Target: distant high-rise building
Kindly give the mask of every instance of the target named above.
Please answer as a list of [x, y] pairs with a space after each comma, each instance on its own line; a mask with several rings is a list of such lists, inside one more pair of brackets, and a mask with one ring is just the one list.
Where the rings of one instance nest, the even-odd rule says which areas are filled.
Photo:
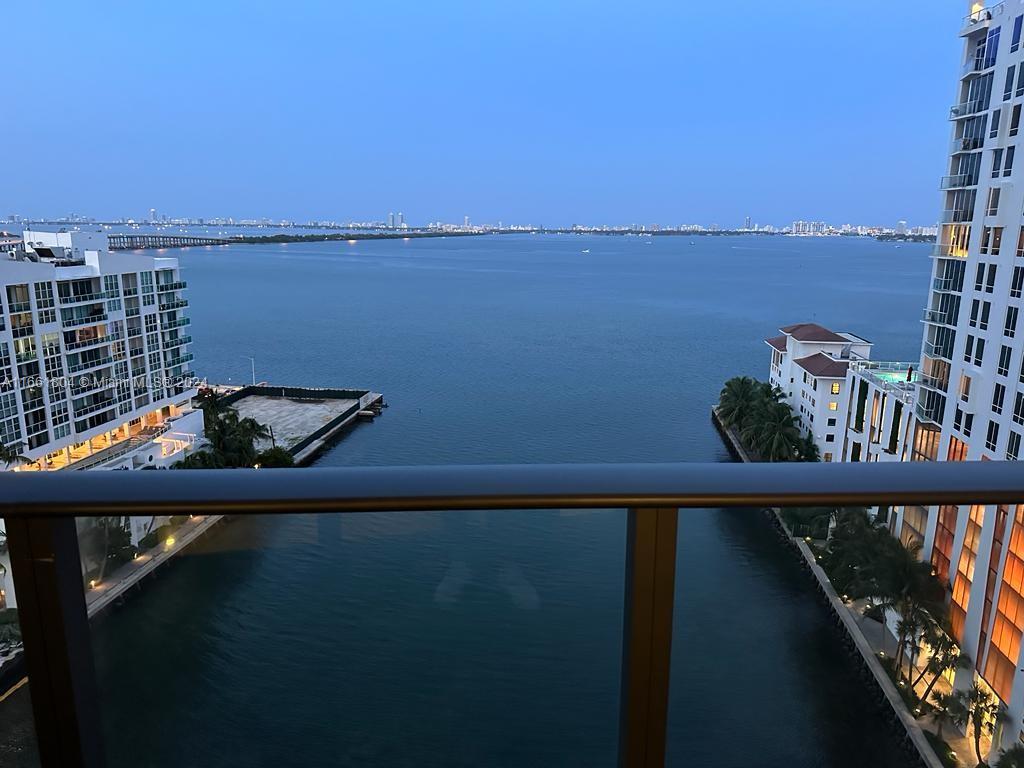
[[907, 232], [907, 221], [903, 220], [898, 221], [895, 229], [895, 233], [899, 235], [905, 235]]
[[397, 215], [397, 226], [400, 228], [404, 226], [404, 215], [401, 211]]
[[157, 223], [157, 212], [155, 208], [151, 208], [149, 212], [149, 221], [153, 223]]
[[470, 225], [470, 218], [467, 214], [464, 218], [464, 227], [468, 228]]
[[751, 229], [751, 218], [752, 217], [748, 216], [745, 218], [744, 229], [749, 230]]
[[387, 226], [389, 229], [393, 229], [395, 225], [395, 216], [394, 212], [389, 212], [387, 220]]

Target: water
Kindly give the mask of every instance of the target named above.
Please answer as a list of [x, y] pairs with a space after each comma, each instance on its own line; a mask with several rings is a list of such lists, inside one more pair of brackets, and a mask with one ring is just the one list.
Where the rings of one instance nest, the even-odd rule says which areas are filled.
[[[284, 384], [366, 387], [383, 392], [392, 406], [381, 418], [352, 432], [320, 461], [326, 465], [729, 460], [708, 418], [722, 381], [737, 374], [765, 377], [770, 352], [762, 340], [787, 323], [811, 320], [876, 341], [876, 358], [915, 359], [920, 344], [919, 313], [927, 291], [928, 246], [896, 246], [857, 239], [504, 236], [498, 237], [194, 249], [178, 253], [190, 290], [196, 370], [216, 381], [246, 382], [253, 354], [259, 379]], [[233, 522], [136, 599], [95, 627], [95, 647], [112, 765], [611, 766], [615, 761], [621, 620], [624, 514], [615, 510], [595, 513], [489, 513], [262, 519]], [[669, 748], [672, 765], [857, 767], [905, 765], [852, 673], [809, 586], [760, 517], [739, 509], [684, 512], [681, 524]]]

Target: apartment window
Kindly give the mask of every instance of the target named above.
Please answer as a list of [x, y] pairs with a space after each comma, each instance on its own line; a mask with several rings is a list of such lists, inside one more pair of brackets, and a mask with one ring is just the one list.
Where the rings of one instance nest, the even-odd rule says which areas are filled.
[[1024, 267], [1019, 266], [1015, 266], [1012, 275], [1010, 291], [1010, 298], [1021, 298], [1022, 292], [1024, 289]]
[[1018, 70], [1017, 85], [1016, 89], [1015, 96], [1019, 97], [1024, 95], [1024, 66], [1018, 66]]
[[964, 356], [964, 362], [969, 363], [971, 362], [973, 355], [973, 349], [975, 341], [975, 337], [969, 334], [966, 338]]
[[[985, 293], [993, 293], [997, 274], [997, 264], [989, 264], [988, 267], [987, 278], [985, 286]], [[992, 253], [994, 255], [998, 255], [998, 246], [994, 246]], [[1002, 228], [993, 228], [996, 232], [1001, 234]]]
[[994, 414], [1002, 414], [1005, 397], [1006, 387], [1002, 384], [996, 383], [993, 390], [992, 407], [991, 409]]
[[1013, 418], [1014, 422], [1024, 425], [1024, 393], [1018, 392], [1017, 391], [1015, 399]]
[[967, 413], [957, 406], [954, 413], [954, 428], [958, 431], [962, 432], [966, 437], [970, 437], [973, 424], [973, 414]]
[[992, 187], [989, 191], [986, 215], [991, 216], [996, 216], [998, 213], [998, 209], [1001, 191], [1000, 187]]
[[1009, 101], [1013, 94], [1013, 89], [1016, 71], [1016, 65], [1010, 65], [1006, 71], [1004, 82], [1003, 101]]
[[1019, 49], [1021, 40], [1022, 26], [1024, 23], [1024, 14], [1017, 16], [1014, 20], [1013, 28], [1012, 32], [1010, 52], [1015, 52]]
[[[1001, 148], [997, 148], [993, 150], [993, 158], [991, 176], [993, 178], [998, 178], [1002, 167], [1003, 149]], [[997, 124], [997, 118], [995, 113], [994, 116], [994, 124]], [[993, 139], [995, 136], [995, 132], [990, 135]]]
[[[975, 291], [982, 292], [984, 285], [985, 270], [986, 264], [984, 263], [978, 263], [976, 271], [975, 285], [974, 287]], [[983, 236], [981, 248], [981, 253], [986, 253], [988, 245], [988, 228], [983, 228]]]
[[[1008, 376], [1012, 351], [1011, 347], [1002, 344], [1000, 352], [999, 360], [997, 368], [997, 374], [1003, 376]], [[979, 339], [979, 343], [983, 340]], [[976, 364], [980, 365], [980, 362]]]
[[838, 382], [833, 382], [831, 386], [831, 394], [836, 395], [840, 393], [841, 384]]
[[1014, 338], [1018, 319], [1019, 309], [1014, 306], [1007, 307], [1004, 325], [1004, 335], [1008, 338]]
[[1022, 226], [1019, 232], [1018, 242], [1016, 254], [1019, 257], [1024, 257], [1024, 226]]
[[[1012, 110], [1008, 134], [1011, 137], [1016, 136], [1019, 131], [1021, 112], [1021, 104], [1015, 104]], [[1021, 69], [1021, 74], [1024, 74], [1024, 66]]]
[[830, 401], [828, 405], [829, 410], [834, 412], [838, 410], [838, 403], [835, 401]]
[[1015, 146], [1012, 145], [1006, 148], [1006, 149], [1003, 167], [1003, 176], [1008, 177], [1011, 175], [1015, 153]]
[[835, 440], [835, 436], [832, 432], [826, 435], [825, 443], [833, 443]]
[[961, 374], [958, 390], [960, 400], [966, 402], [969, 400], [972, 381], [970, 377], [964, 374]]
[[835, 418], [829, 418], [827, 421], [827, 425], [828, 427], [832, 427], [836, 426], [837, 419]]
[[998, 440], [999, 428], [999, 424], [993, 420], [989, 420], [986, 436], [986, 448], [991, 451], [995, 451]]
[[1006, 456], [1007, 460], [1018, 460], [1019, 456], [1021, 440], [1021, 435], [1013, 430], [1010, 430], [1008, 441]]
[[833, 453], [827, 451], [824, 455], [823, 461], [827, 463], [832, 462], [833, 460]]
[[992, 112], [991, 124], [990, 122], [989, 138], [993, 139], [997, 137], [999, 130], [999, 126], [1001, 113], [1001, 109], [997, 109]]

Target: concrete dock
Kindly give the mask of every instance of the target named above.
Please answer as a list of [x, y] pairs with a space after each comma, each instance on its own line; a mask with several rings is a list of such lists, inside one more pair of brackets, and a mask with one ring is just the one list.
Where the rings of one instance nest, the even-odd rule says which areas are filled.
[[309, 464], [325, 449], [331, 445], [359, 418], [374, 418], [386, 405], [382, 394], [367, 390], [285, 387], [255, 385], [229, 391], [224, 400], [236, 410], [241, 418], [250, 417], [270, 428], [274, 439], [260, 442], [256, 447], [261, 451], [275, 444], [292, 452], [296, 465]]

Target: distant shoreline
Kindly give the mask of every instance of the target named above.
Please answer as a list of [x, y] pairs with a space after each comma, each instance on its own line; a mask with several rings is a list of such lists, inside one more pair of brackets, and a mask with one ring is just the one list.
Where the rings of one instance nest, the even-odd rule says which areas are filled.
[[[640, 232], [625, 229], [609, 230], [586, 230], [537, 228], [529, 230], [497, 230], [435, 232], [431, 231], [320, 233], [316, 234], [282, 234], [258, 236], [235, 236], [227, 239], [227, 244], [279, 244], [336, 241], [377, 240], [482, 236], [489, 235], [546, 234], [624, 236], [675, 236], [679, 237], [734, 236], [754, 235], [759, 236], [792, 236], [787, 233], [777, 232], [755, 232], [743, 230], [707, 230], [690, 232], [674, 230], [644, 231]], [[936, 243], [936, 236], [883, 234], [875, 235], [837, 234], [833, 235], [809, 235], [800, 237], [870, 237], [878, 241], [893, 242]]]

